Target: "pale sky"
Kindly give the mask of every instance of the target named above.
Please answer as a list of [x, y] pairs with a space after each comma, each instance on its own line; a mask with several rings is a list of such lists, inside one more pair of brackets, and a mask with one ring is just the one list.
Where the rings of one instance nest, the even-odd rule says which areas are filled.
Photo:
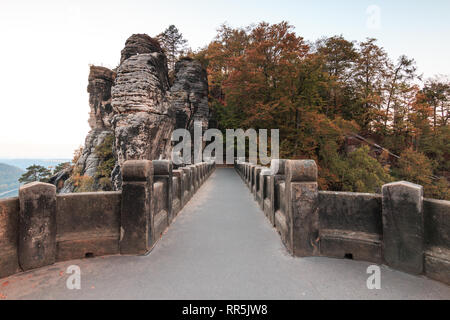
[[[416, 60], [420, 71], [428, 78], [436, 74], [450, 75], [450, 18], [450, 1], [366, 1], [362, 0], [346, 1], [275, 1], [255, 0], [200, 1], [172, 0], [161, 1], [127, 0], [121, 1], [105, 0], [73, 1], [65, 0], [43, 1], [0, 0], [0, 158], [71, 158], [75, 148], [83, 144], [89, 128], [87, 122], [89, 110], [87, 88], [89, 64], [101, 65], [112, 68], [118, 64], [121, 50], [127, 38], [134, 33], [146, 33], [153, 36], [161, 32], [170, 24], [175, 24], [184, 35], [193, 49], [206, 45], [214, 38], [217, 27], [226, 22], [235, 27], [244, 26], [262, 21], [275, 23], [286, 20], [296, 27], [296, 32], [307, 40], [314, 41], [322, 36], [343, 35], [346, 39], [360, 41], [374, 36], [394, 60], [403, 53]], [[380, 10], [379, 24], [368, 24], [368, 8], [375, 4]]]

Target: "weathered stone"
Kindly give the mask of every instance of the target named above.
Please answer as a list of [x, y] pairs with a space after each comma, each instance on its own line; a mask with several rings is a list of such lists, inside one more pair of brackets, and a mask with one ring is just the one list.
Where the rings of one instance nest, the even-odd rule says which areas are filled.
[[284, 194], [280, 189], [280, 185], [284, 182], [286, 177], [285, 174], [286, 160], [282, 159], [273, 159], [271, 162], [270, 173], [271, 175], [268, 186], [270, 197], [265, 205], [265, 213], [272, 225], [275, 226], [275, 213], [279, 210], [285, 212], [284, 208], [286, 201]]
[[121, 209], [121, 192], [96, 192], [94, 193], [77, 193], [57, 195], [57, 251], [56, 260], [61, 261], [115, 254], [119, 254], [119, 244]]
[[[116, 84], [112, 90], [112, 105], [116, 113], [112, 121], [115, 135], [115, 151], [120, 167], [126, 160], [144, 160], [169, 159], [171, 155], [171, 135], [175, 125], [175, 118], [167, 98], [167, 92], [169, 88], [166, 59], [165, 54], [156, 52], [151, 54], [142, 54], [130, 57], [122, 63], [117, 72]], [[116, 186], [120, 188], [120, 183], [116, 179], [120, 176], [116, 175], [113, 181]], [[118, 172], [117, 168], [112, 172]]]
[[273, 175], [277, 175], [284, 176], [285, 174], [285, 169], [286, 161], [288, 160], [280, 159], [272, 159], [271, 162], [270, 168], [272, 176]]
[[420, 275], [423, 271], [423, 250], [424, 244], [423, 235], [424, 231], [423, 210], [423, 190], [422, 186], [403, 181], [387, 184], [382, 187], [383, 245], [384, 258], [388, 265], [396, 269]]
[[181, 169], [183, 172], [183, 182], [182, 184], [184, 192], [182, 206], [184, 206], [190, 199], [193, 193], [194, 187], [192, 177], [192, 172], [190, 167], [182, 167]]
[[258, 195], [260, 188], [260, 174], [263, 167], [259, 166], [256, 166], [254, 169], [254, 179], [253, 190], [254, 197], [257, 202], [259, 202], [260, 199]]
[[153, 241], [155, 242], [161, 238], [163, 233], [169, 225], [168, 200], [167, 185], [167, 181], [163, 180], [154, 181], [153, 186], [153, 200], [152, 220], [153, 222], [152, 227]]
[[138, 160], [132, 161], [128, 161], [126, 166], [123, 166], [122, 171], [123, 181], [126, 182], [141, 181], [146, 182], [153, 177], [153, 165], [151, 161], [136, 161]]
[[169, 84], [167, 70], [166, 58], [164, 54], [156, 52], [154, 53], [136, 55], [126, 60], [119, 66], [115, 85], [112, 89], [112, 105], [115, 113], [141, 112], [145, 112], [161, 114], [168, 114], [170, 104], [168, 103], [166, 94], [169, 89]]
[[208, 95], [208, 84], [206, 71], [202, 66], [199, 61], [188, 58], [184, 58], [176, 63], [175, 70], [175, 80], [171, 89], [171, 102], [176, 112], [177, 122], [176, 127], [192, 130], [195, 121], [202, 122], [202, 129], [207, 129], [209, 118]]
[[250, 164], [249, 167], [249, 180], [248, 184], [251, 191], [252, 192], [253, 192], [253, 188], [255, 181], [255, 171], [256, 165], [254, 164]]
[[196, 193], [199, 187], [198, 178], [198, 170], [196, 165], [189, 165], [191, 166], [187, 166], [191, 169], [191, 180], [193, 187], [193, 193]]
[[[90, 112], [88, 122], [91, 128], [91, 130], [86, 137], [82, 154], [75, 165], [77, 170], [80, 175], [88, 176], [93, 179], [93, 190], [100, 190], [109, 191], [111, 188], [100, 185], [97, 175], [98, 168], [104, 159], [97, 155], [96, 148], [105, 142], [106, 137], [113, 135], [112, 126], [111, 122], [113, 118], [114, 114], [111, 103], [111, 89], [115, 81], [116, 73], [104, 67], [95, 66], [91, 66], [90, 70], [88, 87]], [[51, 183], [56, 185], [59, 193], [69, 193], [75, 190], [74, 182], [69, 179], [73, 169], [65, 169], [50, 180]]]
[[[105, 139], [113, 134], [111, 130], [94, 129], [90, 131], [86, 138], [85, 146], [84, 146], [82, 154], [76, 165], [80, 170], [80, 174], [95, 178], [97, 173], [98, 167], [101, 163], [103, 159], [96, 154], [96, 148], [105, 142]], [[95, 187], [93, 188], [96, 190], [99, 188]]]
[[427, 248], [440, 247], [450, 250], [450, 201], [430, 199], [423, 199], [424, 215], [424, 226], [425, 244]]
[[450, 285], [450, 205], [450, 201], [428, 199], [424, 199], [423, 203], [424, 209], [424, 232], [425, 248], [424, 271], [427, 276], [436, 280], [441, 281]]
[[320, 251], [321, 255], [329, 257], [353, 259], [351, 260], [367, 261], [381, 264], [383, 262], [380, 236], [376, 234], [370, 234], [366, 233], [341, 230], [321, 230], [320, 239]]
[[[180, 60], [176, 65], [174, 85], [170, 87], [166, 55], [156, 40], [144, 34], [135, 34], [128, 38], [122, 51], [120, 64], [116, 72], [103, 67], [91, 66], [88, 89], [90, 109], [89, 123], [92, 129], [86, 138], [84, 150], [75, 166], [76, 173], [93, 179], [92, 190], [120, 190], [122, 182], [121, 165], [128, 160], [154, 160], [171, 158], [171, 136], [178, 120], [179, 126], [193, 131], [193, 121], [200, 121], [204, 130], [208, 128], [209, 111], [208, 104], [208, 85], [206, 72], [199, 62], [188, 58]], [[105, 183], [97, 174], [97, 169], [104, 159], [98, 157], [96, 151], [97, 147], [103, 144], [112, 135], [114, 141], [112, 149], [116, 162], [111, 174], [111, 184]], [[71, 178], [75, 171], [69, 169], [60, 173], [51, 179], [61, 193], [67, 193], [77, 191]]]
[[317, 168], [316, 164], [314, 160], [302, 160], [300, 161], [292, 161], [289, 163], [290, 169], [286, 174], [286, 179], [291, 181], [304, 182], [313, 182], [317, 181]]
[[267, 217], [273, 226], [274, 222], [274, 205], [273, 203], [274, 199], [273, 195], [274, 191], [273, 176], [271, 176], [271, 169], [264, 169], [261, 173], [262, 205], [262, 209], [266, 217]]
[[121, 64], [126, 60], [131, 57], [136, 55], [156, 52], [163, 53], [163, 51], [160, 46], [158, 41], [156, 39], [152, 38], [146, 34], [134, 34], [126, 40], [125, 46], [121, 53]]
[[19, 218], [19, 264], [24, 271], [52, 264], [55, 262], [56, 254], [56, 187], [50, 184], [38, 182], [34, 182], [23, 186], [19, 189], [20, 213]]
[[167, 222], [168, 226], [172, 221], [174, 217], [172, 205], [173, 203], [173, 166], [171, 161], [165, 160], [153, 160], [154, 176], [154, 182], [163, 181], [164, 185], [165, 200], [166, 202], [164, 207], [166, 208], [168, 221]]
[[62, 170], [63, 171], [58, 172], [48, 180], [49, 183], [55, 185], [57, 189], [57, 192], [60, 192], [64, 187], [68, 185], [65, 182], [69, 179], [71, 175], [73, 170], [71, 166], [67, 168]]
[[319, 211], [320, 225], [321, 229], [342, 230], [346, 231], [361, 232], [381, 236], [383, 232], [382, 221], [382, 197], [378, 194], [374, 194], [347, 192], [319, 191]]
[[183, 178], [183, 170], [173, 170], [173, 206], [172, 204], [173, 215], [176, 216], [181, 209], [184, 202]]
[[321, 191], [319, 195], [320, 242], [320, 254], [326, 256], [340, 258], [350, 258], [354, 260], [363, 260], [378, 263], [382, 263], [382, 247], [381, 243], [382, 231], [381, 195], [377, 194], [356, 193], [350, 192], [343, 192]]
[[173, 169], [173, 165], [171, 161], [167, 160], [154, 160], [153, 162], [152, 160], [154, 171], [154, 176], [165, 176], [172, 175]]
[[313, 256], [319, 254], [319, 220], [318, 197], [318, 184], [314, 180], [317, 175], [317, 167], [314, 161], [304, 160], [288, 160], [286, 164], [286, 181], [287, 201], [288, 205], [287, 224], [290, 231], [290, 243], [288, 244], [294, 256]]
[[92, 129], [96, 128], [111, 129], [111, 122], [113, 114], [113, 110], [111, 104], [111, 89], [115, 81], [116, 73], [108, 68], [96, 66], [90, 66], [89, 82], [88, 87], [90, 111], [89, 124]]
[[424, 271], [427, 277], [434, 279], [450, 285], [450, 250], [443, 248], [436, 247], [429, 250], [425, 251], [424, 256]]
[[128, 161], [123, 164], [122, 169], [123, 182], [122, 191], [121, 222], [121, 232], [119, 245], [121, 254], [146, 254], [151, 248], [153, 244], [152, 223], [152, 219], [153, 175], [153, 169], [152, 162], [147, 160], [140, 161]]
[[19, 198], [11, 198], [9, 199], [4, 199], [0, 200], [0, 274], [0, 278], [6, 277], [18, 272], [20, 270], [18, 256], [18, 240], [19, 236], [18, 232], [19, 216]]

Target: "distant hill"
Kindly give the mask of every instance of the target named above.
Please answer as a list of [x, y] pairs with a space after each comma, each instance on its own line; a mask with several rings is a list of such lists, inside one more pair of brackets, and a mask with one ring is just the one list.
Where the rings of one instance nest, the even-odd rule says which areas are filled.
[[49, 169], [52, 170], [59, 164], [65, 162], [70, 162], [70, 159], [0, 159], [0, 198], [14, 197], [18, 195], [18, 190], [20, 186], [18, 180], [28, 167], [32, 165], [40, 165]]
[[23, 170], [26, 170], [26, 168], [32, 165], [40, 165], [49, 169], [53, 170], [55, 166], [61, 163], [65, 162], [69, 162], [72, 160], [70, 159], [0, 159], [0, 163], [2, 163], [10, 165], [15, 166]]
[[8, 164], [0, 163], [0, 198], [12, 197], [17, 195], [18, 189], [21, 184], [17, 181], [24, 172], [25, 171], [15, 166], [9, 165]]

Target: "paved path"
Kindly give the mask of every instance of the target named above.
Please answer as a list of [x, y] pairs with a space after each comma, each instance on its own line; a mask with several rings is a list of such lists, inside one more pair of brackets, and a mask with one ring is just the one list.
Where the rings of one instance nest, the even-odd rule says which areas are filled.
[[[450, 287], [422, 277], [417, 277], [382, 267], [382, 290], [367, 290], [366, 283], [369, 263], [316, 257], [310, 258], [294, 258], [288, 255], [275, 231], [270, 225], [240, 178], [233, 169], [217, 169], [179, 215], [152, 252], [146, 256], [114, 256], [65, 262], [0, 280], [0, 298], [57, 299], [373, 299], [450, 299]], [[82, 290], [67, 290], [65, 284], [67, 277], [65, 270], [71, 263], [80, 266], [82, 271]]]

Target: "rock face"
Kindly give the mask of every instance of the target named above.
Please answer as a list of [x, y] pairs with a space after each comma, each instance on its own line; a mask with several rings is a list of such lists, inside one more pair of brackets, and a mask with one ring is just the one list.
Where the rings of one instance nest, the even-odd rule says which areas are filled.
[[89, 103], [91, 111], [90, 110], [89, 124], [92, 129], [98, 129], [100, 128], [111, 129], [111, 122], [113, 114], [113, 110], [111, 104], [111, 90], [116, 76], [115, 72], [103, 67], [91, 66], [88, 80], [89, 82], [87, 90], [89, 94]]
[[169, 85], [167, 63], [167, 58], [160, 48], [154, 44], [154, 40], [147, 36], [133, 35], [126, 43], [126, 47], [122, 51], [122, 62], [117, 71], [116, 83], [112, 90], [112, 106], [115, 114], [112, 121], [115, 138], [115, 151], [117, 158], [117, 163], [113, 173], [113, 184], [116, 189], [121, 189], [120, 166], [127, 160], [143, 160], [170, 159], [171, 145], [171, 135], [175, 126], [175, 114], [169, 100]]
[[142, 54], [155, 52], [164, 53], [160, 46], [157, 40], [152, 38], [145, 34], [134, 34], [128, 38], [125, 44], [125, 48], [122, 50], [120, 64], [122, 64], [126, 60], [131, 57], [138, 54]]
[[171, 159], [171, 136], [174, 128], [185, 128], [193, 131], [194, 121], [201, 121], [203, 128], [207, 130], [209, 113], [208, 104], [208, 86], [206, 72], [199, 62], [189, 59], [183, 59], [176, 64], [176, 75], [174, 85], [170, 87], [166, 56], [156, 40], [144, 34], [134, 34], [125, 42], [125, 47], [121, 52], [121, 61], [116, 72], [103, 67], [91, 67], [88, 86], [90, 110], [89, 119], [91, 130], [87, 136], [83, 152], [74, 168], [59, 173], [52, 178], [52, 183], [58, 186], [58, 191], [64, 193], [76, 191], [71, 176], [77, 175], [93, 177], [93, 190], [105, 190], [97, 177], [98, 167], [104, 163], [105, 159], [99, 158], [96, 151], [98, 146], [105, 147], [112, 140], [112, 155], [109, 159], [114, 167], [111, 173], [112, 188], [119, 191], [122, 186], [121, 167], [126, 160], [144, 160]]
[[[108, 69], [103, 67], [91, 66], [90, 70], [88, 87], [90, 111], [88, 121], [91, 129], [86, 138], [82, 154], [76, 164], [78, 168], [80, 175], [90, 176], [94, 179], [93, 189], [100, 189], [96, 177], [97, 169], [102, 160], [97, 155], [95, 151], [97, 146], [101, 145], [107, 137], [113, 134], [111, 122], [114, 114], [111, 104], [111, 89], [114, 83], [116, 75], [114, 71]], [[72, 181], [69, 179], [65, 181], [63, 188], [57, 191], [63, 193], [73, 192], [75, 187]], [[60, 180], [69, 177], [68, 172], [62, 173], [55, 175], [55, 181], [58, 188], [61, 184]]]
[[116, 76], [115, 72], [103, 67], [98, 67], [92, 66], [90, 71], [88, 88], [89, 96], [90, 114], [89, 123], [92, 129], [87, 136], [85, 146], [82, 154], [77, 164], [81, 167], [81, 174], [87, 175], [93, 178], [97, 172], [97, 168], [101, 161], [95, 152], [95, 148], [103, 143], [107, 137], [113, 134], [111, 121], [114, 115], [111, 103], [111, 90]]
[[188, 58], [184, 58], [176, 63], [175, 70], [175, 78], [173, 86], [171, 88], [171, 103], [176, 111], [177, 127], [192, 130], [195, 121], [200, 121], [204, 130], [208, 128], [209, 115], [208, 98], [208, 89], [207, 74], [200, 62]]

